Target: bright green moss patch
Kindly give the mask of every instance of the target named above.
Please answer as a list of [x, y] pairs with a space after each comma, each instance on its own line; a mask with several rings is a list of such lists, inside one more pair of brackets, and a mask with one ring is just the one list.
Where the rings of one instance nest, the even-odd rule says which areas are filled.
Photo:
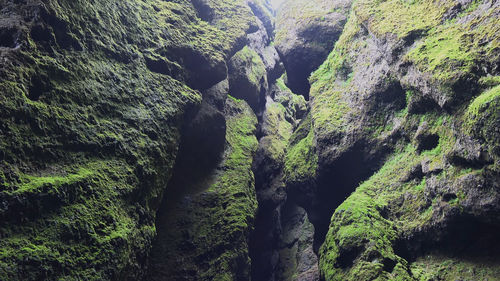
[[464, 130], [469, 134], [484, 139], [486, 143], [486, 147], [490, 155], [494, 160], [495, 163], [492, 169], [498, 171], [500, 170], [500, 154], [497, 148], [499, 144], [498, 123], [500, 119], [500, 86], [496, 86], [484, 92], [473, 100], [469, 105], [466, 112], [463, 117], [463, 121], [465, 125]]
[[[428, 32], [428, 36], [414, 49], [408, 54], [408, 58], [414, 62], [424, 71], [431, 72], [437, 80], [446, 82], [449, 81], [454, 81], [464, 75], [472, 75], [474, 66], [482, 59], [494, 61], [499, 58], [498, 52], [500, 49], [500, 28], [495, 19], [495, 9], [489, 9], [484, 12], [476, 13], [474, 9], [479, 6], [476, 5], [461, 14], [456, 20], [447, 22], [443, 24], [435, 24], [433, 28]], [[427, 14], [424, 10], [419, 16]]]
[[492, 87], [500, 84], [500, 76], [485, 76], [487, 77], [482, 77], [479, 81], [480, 84], [485, 87]]
[[350, 124], [346, 120], [351, 109], [343, 95], [351, 89], [350, 79], [351, 71], [348, 65], [350, 46], [355, 49], [356, 43], [352, 42], [356, 33], [359, 31], [359, 24], [355, 15], [352, 12], [350, 17], [344, 28], [343, 32], [336, 44], [334, 49], [329, 55], [327, 59], [310, 77], [311, 89], [310, 93], [311, 99], [311, 108], [313, 124], [315, 128], [321, 128], [322, 131], [331, 132], [329, 131], [344, 132]]
[[468, 107], [467, 112], [467, 118], [473, 118], [471, 119], [477, 118], [480, 114], [482, 109], [483, 111], [488, 105], [493, 102], [497, 102], [500, 97], [500, 85], [486, 91], [473, 100]]
[[[238, 114], [227, 120], [227, 129], [226, 138], [231, 148], [231, 152], [225, 162], [225, 165], [236, 168], [238, 167], [251, 165], [253, 154], [255, 151], [258, 144], [255, 134], [257, 119], [251, 110], [243, 100], [239, 100], [231, 97], [229, 99], [231, 103], [235, 105], [238, 111]], [[231, 180], [237, 181], [235, 178]]]
[[390, 0], [386, 1], [368, 0], [361, 0], [356, 2], [354, 10], [361, 20], [369, 22], [369, 28], [378, 35], [383, 35], [387, 33], [393, 33], [401, 37], [406, 37], [411, 32], [424, 32], [440, 24], [443, 15], [447, 10], [455, 5], [453, 1], [415, 0], [408, 1], [404, 0]]
[[28, 192], [34, 192], [38, 191], [41, 187], [48, 186], [55, 189], [63, 185], [69, 185], [74, 184], [87, 178], [93, 175], [93, 172], [85, 168], [81, 168], [77, 173], [64, 176], [44, 176], [38, 177], [34, 176], [26, 175], [21, 180], [22, 183], [20, 187], [10, 194], [18, 194]]

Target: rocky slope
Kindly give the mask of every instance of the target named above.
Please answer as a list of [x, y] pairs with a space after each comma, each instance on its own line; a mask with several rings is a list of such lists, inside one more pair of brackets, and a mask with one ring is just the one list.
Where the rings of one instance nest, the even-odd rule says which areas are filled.
[[87, 1], [77, 0], [5, 0], [0, 4], [0, 280], [481, 280], [497, 280], [500, 275], [500, 258], [496, 238], [500, 230], [500, 87], [500, 2], [492, 0], [312, 0], [286, 0], [276, 12], [266, 0]]

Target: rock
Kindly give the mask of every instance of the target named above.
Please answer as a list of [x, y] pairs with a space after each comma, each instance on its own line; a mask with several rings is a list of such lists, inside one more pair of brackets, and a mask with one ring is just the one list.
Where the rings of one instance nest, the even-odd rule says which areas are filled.
[[[0, 280], [51, 280], [62, 279], [103, 280], [143, 280], [150, 250], [158, 229], [155, 225], [156, 214], [163, 200], [175, 200], [176, 194], [163, 195], [173, 173], [175, 163], [192, 163], [192, 179], [200, 179], [204, 169], [223, 150], [225, 142], [225, 100], [228, 90], [226, 61], [246, 43], [246, 33], [257, 29], [256, 19], [245, 1], [224, 1], [220, 0], [167, 2], [113, 1], [102, 2], [60, 1], [9, 1], [2, 3], [0, 26], [0, 89], [2, 93], [0, 104], [0, 241]], [[241, 189], [248, 193], [246, 213], [251, 214], [256, 208], [255, 195], [251, 193], [251, 153], [247, 153], [244, 176], [248, 185]], [[249, 234], [252, 216], [248, 214], [248, 226], [238, 231], [224, 223], [234, 235]], [[249, 271], [248, 254], [240, 254], [245, 261], [240, 269]], [[237, 211], [226, 216], [245, 220]], [[183, 147], [191, 147], [190, 151], [179, 153], [182, 138]], [[247, 250], [245, 238], [240, 238], [241, 249]], [[197, 152], [205, 154], [196, 161], [192, 160]], [[186, 242], [181, 246], [189, 248], [192, 244]], [[227, 251], [235, 255], [233, 245]]]
[[293, 205], [293, 203], [288, 203], [282, 210], [282, 221], [283, 229], [280, 242], [281, 246], [280, 253], [280, 259], [278, 264], [276, 280], [319, 280], [319, 276], [317, 256], [313, 251], [313, 244], [314, 228], [307, 218], [307, 214], [303, 208]]
[[[214, 280], [224, 278], [229, 280], [248, 279], [250, 272], [250, 262], [247, 242], [253, 227], [257, 204], [255, 196], [254, 177], [251, 169], [252, 159], [257, 147], [255, 133], [257, 122], [255, 115], [245, 101], [239, 100], [229, 97], [224, 112], [227, 124], [225, 138], [227, 143], [226, 152], [219, 165], [202, 179], [197, 178], [192, 174], [180, 181], [173, 178], [169, 185], [164, 203], [157, 219], [158, 235], [153, 246], [147, 279], [152, 280]], [[199, 170], [193, 167], [193, 172]]]
[[264, 101], [265, 94], [267, 90], [267, 76], [265, 67], [261, 59], [256, 52], [247, 47], [245, 47], [233, 56], [229, 61], [229, 88], [230, 94], [237, 98], [247, 101], [250, 106], [257, 112]]
[[293, 92], [308, 97], [309, 95], [309, 87], [308, 78], [312, 71], [316, 69], [325, 60], [341, 33], [346, 20], [351, 1], [335, 1], [316, 0], [312, 1], [288, 1], [283, 4], [277, 15], [276, 46], [283, 60], [284, 65], [287, 72], [287, 79], [286, 84]]

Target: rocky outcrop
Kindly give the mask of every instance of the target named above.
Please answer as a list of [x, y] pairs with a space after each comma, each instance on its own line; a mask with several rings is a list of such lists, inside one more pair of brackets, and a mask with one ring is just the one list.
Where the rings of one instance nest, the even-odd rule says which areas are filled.
[[309, 95], [309, 87], [308, 78], [313, 71], [325, 60], [341, 33], [347, 18], [348, 11], [351, 4], [350, 0], [335, 1], [331, 0], [316, 0], [312, 1], [300, 0], [288, 0], [283, 3], [277, 15], [277, 23], [275, 43], [280, 54], [287, 72], [286, 85], [295, 93], [303, 95], [307, 98]]
[[160, 210], [156, 225], [158, 234], [152, 250], [147, 280], [248, 280], [250, 269], [247, 242], [252, 228], [257, 205], [255, 194], [254, 179], [251, 169], [252, 159], [257, 146], [255, 135], [257, 120], [251, 109], [244, 101], [229, 97], [224, 112], [227, 119], [226, 141], [227, 145], [222, 162], [210, 173], [201, 179], [192, 178], [182, 181], [173, 181], [166, 193], [167, 199]]

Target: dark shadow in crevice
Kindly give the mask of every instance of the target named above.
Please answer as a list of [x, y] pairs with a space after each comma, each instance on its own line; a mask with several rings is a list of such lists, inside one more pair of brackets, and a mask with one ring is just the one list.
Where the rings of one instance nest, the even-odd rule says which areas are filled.
[[2, 47], [15, 48], [17, 44], [17, 39], [20, 35], [20, 31], [16, 28], [14, 27], [10, 27], [8, 28], [0, 28], [0, 47]]
[[389, 147], [381, 149], [375, 153], [371, 153], [365, 150], [371, 146], [362, 141], [354, 146], [340, 157], [330, 166], [319, 171], [316, 183], [316, 191], [312, 199], [304, 196], [298, 189], [294, 188], [289, 195], [308, 211], [309, 218], [315, 229], [313, 249], [317, 253], [324, 241], [329, 228], [331, 217], [338, 206], [364, 181], [376, 172], [383, 162], [384, 158], [390, 151]]
[[420, 137], [419, 136], [419, 141], [417, 146], [417, 150], [419, 153], [423, 151], [430, 150], [431, 150], [437, 147], [439, 143], [439, 135], [435, 134], [427, 134], [429, 135], [424, 135]]
[[[394, 244], [394, 249], [396, 254], [410, 262], [414, 262], [419, 257], [430, 254], [434, 254], [464, 260], [482, 258], [500, 259], [500, 245], [498, 242], [498, 235], [500, 232], [500, 224], [496, 223], [481, 221], [473, 216], [459, 216], [456, 217], [421, 233], [413, 234], [410, 238], [397, 240]], [[447, 195], [443, 197], [443, 201], [450, 201], [457, 197], [453, 194]]]
[[51, 90], [51, 86], [48, 77], [40, 75], [36, 75], [31, 78], [31, 82], [29, 87], [27, 96], [30, 100], [34, 101], [38, 101], [42, 95], [42, 94]]

